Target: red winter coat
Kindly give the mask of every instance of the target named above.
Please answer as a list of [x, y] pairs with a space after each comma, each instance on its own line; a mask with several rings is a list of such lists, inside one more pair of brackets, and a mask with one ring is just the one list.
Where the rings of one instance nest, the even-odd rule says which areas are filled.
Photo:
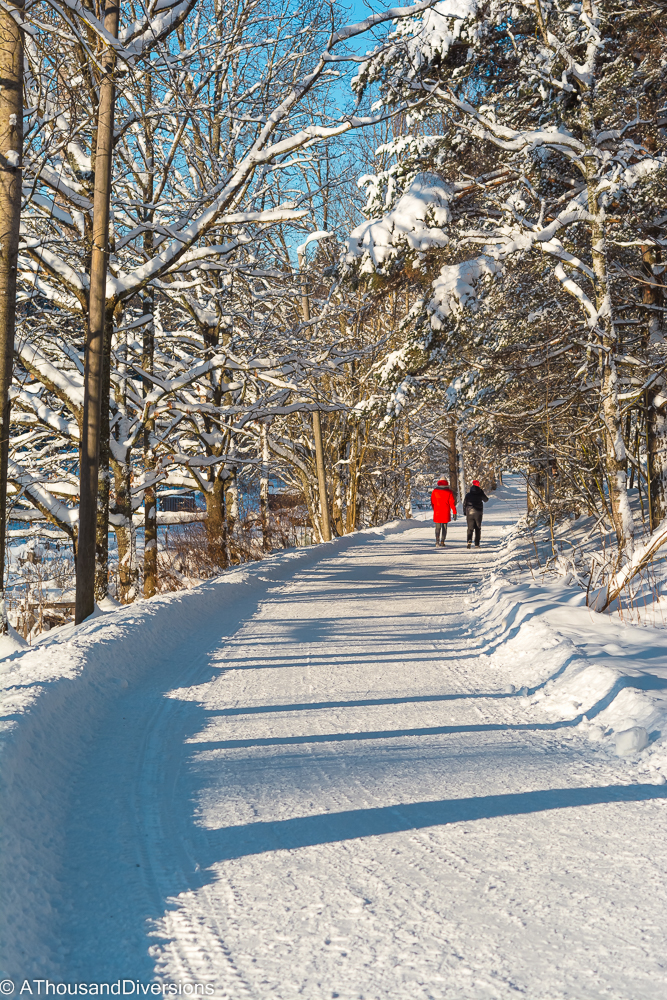
[[433, 490], [431, 496], [431, 504], [433, 508], [433, 521], [436, 523], [448, 523], [452, 517], [456, 518], [456, 504], [454, 495], [452, 491], [449, 487], [437, 486]]

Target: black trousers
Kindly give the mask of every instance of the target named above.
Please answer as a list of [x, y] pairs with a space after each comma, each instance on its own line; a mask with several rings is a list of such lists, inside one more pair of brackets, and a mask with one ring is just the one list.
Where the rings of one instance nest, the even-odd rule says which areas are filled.
[[446, 539], [447, 533], [448, 523], [435, 523], [435, 534], [436, 544], [444, 544]]
[[483, 511], [469, 510], [467, 514], [467, 542], [470, 543], [473, 537], [473, 531], [475, 538], [474, 543], [477, 548], [480, 544], [481, 527], [482, 523]]

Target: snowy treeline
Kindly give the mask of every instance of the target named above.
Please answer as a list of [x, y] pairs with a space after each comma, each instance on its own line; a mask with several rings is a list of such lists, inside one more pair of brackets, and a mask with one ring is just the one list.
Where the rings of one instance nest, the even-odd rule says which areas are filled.
[[[620, 570], [630, 580], [634, 535], [657, 530], [667, 514], [667, 392], [664, 387], [667, 59], [664, 4], [657, 1], [445, 0], [385, 11], [347, 28], [345, 12], [315, 0], [309, 4], [183, 0], [120, 10], [70, 1], [62, 7], [39, 2], [0, 15], [21, 29], [24, 45], [22, 158], [8, 150], [0, 180], [22, 173], [16, 331], [8, 463], [9, 517], [78, 546], [81, 440], [89, 450], [87, 359], [95, 253], [105, 255], [94, 595], [132, 600], [294, 541], [270, 503], [270, 480], [286, 491], [314, 541], [409, 511], [416, 474], [448, 473], [457, 488], [480, 473], [489, 484], [502, 466], [525, 473], [532, 510], [552, 519], [567, 511], [595, 513], [618, 541], [595, 583]], [[104, 125], [104, 92], [114, 77], [108, 247], [100, 246], [98, 149]], [[161, 559], [158, 523], [190, 522], [187, 548], [197, 552], [198, 574], [181, 557]], [[158, 496], [179, 489], [201, 497], [201, 511], [159, 513]], [[361, 224], [357, 179], [367, 198]], [[116, 562], [110, 573], [109, 531]]]
[[[104, 93], [112, 72], [115, 86], [103, 331], [94, 591], [98, 601], [110, 592], [123, 601], [181, 584], [282, 544], [342, 534], [409, 510], [409, 455], [428, 449], [436, 418], [409, 434], [407, 421], [382, 426], [374, 409], [373, 368], [395, 336], [396, 296], [368, 323], [368, 294], [343, 290], [335, 269], [340, 254], [334, 232], [349, 233], [356, 206], [344, 189], [353, 172], [351, 154], [340, 138], [356, 130], [382, 127], [388, 112], [363, 107], [339, 81], [354, 54], [356, 37], [405, 15], [399, 8], [347, 28], [341, 11], [333, 28], [328, 4], [187, 2], [150, 5], [138, 19], [133, 8], [122, 6], [118, 25], [103, 6], [33, 4], [16, 15], [24, 40], [22, 179], [16, 330], [8, 469], [10, 534], [25, 542], [27, 520], [33, 537], [67, 538], [75, 555], [80, 541], [81, 446], [91, 435], [86, 399], [95, 396], [89, 378], [95, 253], [100, 251], [97, 231]], [[296, 535], [270, 509], [269, 480], [288, 490], [309, 530]], [[189, 533], [177, 540], [178, 557], [160, 561], [158, 523], [190, 523]], [[158, 494], [178, 490], [195, 492], [201, 511], [159, 513]], [[326, 525], [316, 463], [316, 428], [321, 422], [328, 516]], [[294, 248], [313, 230], [324, 230], [325, 242], [305, 252], [301, 265]], [[110, 575], [109, 532], [113, 531], [116, 567]], [[419, 100], [409, 96], [400, 105], [406, 111]], [[196, 550], [197, 568], [182, 553]]]
[[[368, 195], [367, 221], [351, 232], [346, 261], [347, 272], [376, 288], [412, 288], [416, 293], [403, 347], [387, 359], [382, 379], [398, 396], [410, 398], [447, 386], [448, 398], [473, 451], [494, 453], [527, 477], [530, 506], [552, 519], [565, 511], [596, 513], [617, 541], [605, 558], [608, 575], [624, 563], [623, 582], [646, 560], [643, 544], [633, 562], [634, 535], [660, 530], [667, 512], [667, 393], [665, 389], [665, 249], [667, 245], [667, 12], [664, 3], [648, 0], [562, 2], [558, 0], [443, 0], [419, 17], [401, 22], [360, 70], [354, 84], [358, 94], [376, 93], [376, 107], [394, 107], [409, 94], [423, 100], [379, 150], [380, 167], [362, 179]], [[603, 606], [619, 580], [619, 576], [597, 605]]]

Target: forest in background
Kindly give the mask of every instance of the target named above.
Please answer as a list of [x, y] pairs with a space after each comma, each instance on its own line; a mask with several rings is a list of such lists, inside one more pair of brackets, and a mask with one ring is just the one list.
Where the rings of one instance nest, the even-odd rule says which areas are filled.
[[443, 0], [352, 17], [343, 6], [321, 2], [190, 0], [115, 5], [40, 2], [0, 10], [0, 56], [7, 85], [0, 92], [0, 264], [3, 418], [5, 600], [10, 622], [33, 636], [73, 613], [75, 570], [77, 617], [110, 597], [123, 603], [184, 586], [282, 546], [311, 543], [410, 513], [416, 493], [445, 473], [460, 495], [474, 475], [491, 487], [503, 469], [524, 474], [531, 520], [551, 531], [565, 516], [592, 515], [598, 541], [582, 573], [594, 607], [603, 611], [631, 586], [667, 540], [664, 253], [667, 246], [667, 7], [661, 1]]

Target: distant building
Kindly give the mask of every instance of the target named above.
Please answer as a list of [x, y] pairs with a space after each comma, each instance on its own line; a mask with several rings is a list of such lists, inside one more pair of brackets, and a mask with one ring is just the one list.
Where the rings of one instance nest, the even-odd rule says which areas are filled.
[[159, 495], [159, 510], [166, 512], [198, 512], [200, 508], [198, 506], [194, 494], [183, 494], [179, 495]]

